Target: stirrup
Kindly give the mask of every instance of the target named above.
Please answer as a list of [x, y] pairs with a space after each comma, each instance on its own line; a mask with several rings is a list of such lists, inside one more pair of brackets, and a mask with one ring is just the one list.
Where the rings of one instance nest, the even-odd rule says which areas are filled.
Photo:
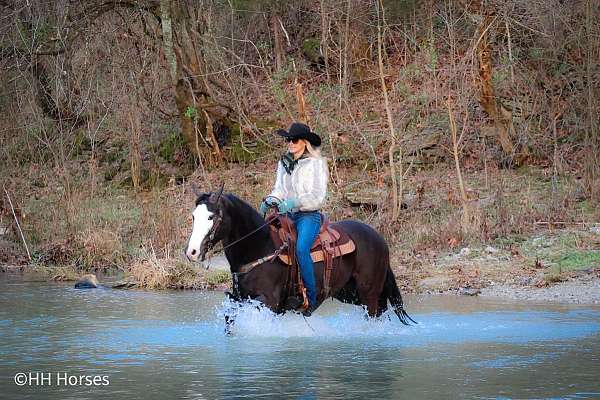
[[291, 296], [286, 299], [285, 308], [290, 310], [294, 310], [303, 313], [308, 310], [310, 306], [306, 292], [306, 288], [302, 288], [302, 298], [295, 296]]
[[300, 310], [303, 304], [302, 300], [299, 297], [295, 296], [291, 296], [286, 299], [285, 305], [285, 309], [290, 310]]
[[302, 315], [305, 317], [310, 317], [312, 314], [317, 308], [317, 306], [312, 304], [302, 311]]

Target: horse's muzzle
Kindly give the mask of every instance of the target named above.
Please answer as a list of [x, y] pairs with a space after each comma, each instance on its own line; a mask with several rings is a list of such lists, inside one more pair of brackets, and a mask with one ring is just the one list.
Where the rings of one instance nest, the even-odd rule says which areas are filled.
[[199, 250], [187, 248], [185, 251], [186, 258], [191, 262], [197, 262], [200, 258], [200, 261], [204, 261], [207, 251], [206, 247], [204, 247]]

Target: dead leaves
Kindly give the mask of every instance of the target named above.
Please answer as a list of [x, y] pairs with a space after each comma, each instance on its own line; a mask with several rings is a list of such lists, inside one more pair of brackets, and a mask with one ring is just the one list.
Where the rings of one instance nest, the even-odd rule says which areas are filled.
[[482, 288], [481, 273], [479, 267], [468, 267], [460, 265], [457, 265], [450, 268], [450, 276], [453, 282], [453, 286], [459, 288], [459, 287], [466, 288], [464, 287], [473, 288]]

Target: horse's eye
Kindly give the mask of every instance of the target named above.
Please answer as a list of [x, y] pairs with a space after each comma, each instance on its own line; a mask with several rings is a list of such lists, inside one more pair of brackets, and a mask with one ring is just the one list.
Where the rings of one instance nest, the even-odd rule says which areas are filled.
[[208, 220], [213, 220], [214, 216], [215, 215], [210, 215], [208, 218]]

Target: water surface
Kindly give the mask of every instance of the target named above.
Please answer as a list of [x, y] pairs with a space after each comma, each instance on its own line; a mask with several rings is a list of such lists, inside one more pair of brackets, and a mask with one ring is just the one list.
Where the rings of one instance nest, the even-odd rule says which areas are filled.
[[[329, 301], [308, 320], [296, 315], [275, 316], [252, 305], [240, 309], [233, 335], [229, 337], [223, 334], [223, 314], [227, 308], [223, 293], [92, 290], [77, 290], [63, 284], [0, 282], [0, 398], [126, 399], [137, 398], [149, 399], [180, 398], [199, 399], [284, 398], [355, 399], [540, 398], [600, 398], [600, 308], [596, 306], [560, 306], [463, 297], [409, 297], [406, 308], [419, 325], [405, 328], [393, 315], [378, 321], [366, 321], [360, 308]], [[58, 384], [57, 372], [73, 376], [106, 377], [108, 385]], [[15, 373], [51, 373], [51, 384], [15, 385]]]

